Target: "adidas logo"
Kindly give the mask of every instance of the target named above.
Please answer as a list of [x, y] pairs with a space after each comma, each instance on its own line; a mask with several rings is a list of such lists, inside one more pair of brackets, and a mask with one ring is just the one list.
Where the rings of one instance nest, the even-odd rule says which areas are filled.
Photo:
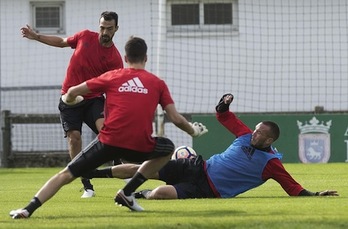
[[128, 92], [139, 93], [146, 94], [148, 93], [148, 89], [144, 88], [144, 86], [138, 77], [132, 78], [134, 79], [129, 80], [121, 85], [118, 90], [120, 92]]
[[246, 146], [242, 146], [241, 148], [242, 150], [248, 158], [250, 160], [251, 160], [253, 155], [255, 151], [255, 148]]

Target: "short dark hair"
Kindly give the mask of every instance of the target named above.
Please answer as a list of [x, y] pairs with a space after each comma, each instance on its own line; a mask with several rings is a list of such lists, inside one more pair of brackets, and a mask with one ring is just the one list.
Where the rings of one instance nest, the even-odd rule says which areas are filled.
[[115, 26], [119, 25], [118, 24], [118, 14], [116, 12], [110, 11], [105, 11], [101, 13], [100, 19], [103, 18], [107, 21], [109, 21], [114, 20], [115, 22]]
[[131, 36], [127, 42], [125, 46], [125, 51], [127, 58], [130, 63], [138, 63], [144, 61], [146, 57], [147, 53], [147, 46], [144, 39], [137, 37]]
[[270, 121], [262, 121], [262, 125], [263, 124], [269, 127], [270, 129], [269, 134], [268, 132], [269, 137], [273, 138], [273, 141], [275, 141], [279, 138], [280, 134], [280, 129], [278, 125], [274, 122]]

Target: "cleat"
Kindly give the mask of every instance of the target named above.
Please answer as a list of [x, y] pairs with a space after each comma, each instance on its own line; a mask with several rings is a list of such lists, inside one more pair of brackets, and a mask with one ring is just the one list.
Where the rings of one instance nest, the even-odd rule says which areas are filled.
[[134, 194], [127, 196], [125, 195], [123, 190], [119, 190], [116, 195], [115, 199], [115, 204], [122, 206], [128, 207], [130, 210], [135, 211], [143, 211], [144, 209], [139, 205], [138, 205], [134, 196]]
[[82, 196], [80, 197], [83, 198], [91, 198], [95, 196], [95, 194], [94, 190], [90, 189], [84, 189], [84, 192]]
[[29, 218], [30, 214], [29, 213], [26, 209], [19, 209], [15, 210], [10, 211], [10, 213], [9, 213], [12, 218], [15, 219]]
[[152, 190], [148, 189], [144, 189], [146, 190], [142, 190], [138, 192], [136, 192], [134, 193], [134, 197], [139, 199], [142, 198], [147, 199], [147, 197]]

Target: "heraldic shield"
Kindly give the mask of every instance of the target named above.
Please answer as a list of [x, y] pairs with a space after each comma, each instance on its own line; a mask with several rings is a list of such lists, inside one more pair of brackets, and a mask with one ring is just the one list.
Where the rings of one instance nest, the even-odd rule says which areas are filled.
[[329, 161], [330, 157], [330, 134], [316, 133], [313, 133], [309, 134], [300, 134], [299, 137], [299, 158], [302, 163], [326, 163]]
[[326, 163], [329, 161], [331, 148], [330, 147], [330, 137], [329, 130], [331, 126], [332, 122], [331, 120], [325, 123], [320, 121], [314, 116], [308, 123], [304, 123], [297, 121], [298, 126], [300, 131], [299, 138], [299, 158], [301, 162], [306, 163]]

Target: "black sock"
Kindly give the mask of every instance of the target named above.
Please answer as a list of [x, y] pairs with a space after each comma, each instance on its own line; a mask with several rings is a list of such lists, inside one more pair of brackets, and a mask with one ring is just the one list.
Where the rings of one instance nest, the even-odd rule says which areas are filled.
[[84, 189], [89, 189], [94, 190], [93, 187], [93, 186], [90, 181], [89, 179], [85, 178], [81, 178], [81, 182], [83, 183], [84, 187]]
[[117, 165], [122, 164], [122, 163], [121, 159], [116, 159], [114, 160], [113, 161], [113, 165]]
[[112, 167], [108, 167], [108, 168], [101, 169], [97, 169], [93, 171], [93, 178], [113, 178], [112, 171]]
[[141, 173], [137, 172], [136, 173], [133, 177], [127, 184], [123, 189], [125, 195], [128, 196], [132, 193], [147, 180]]
[[40, 201], [37, 197], [34, 197], [30, 202], [24, 209], [25, 209], [29, 212], [29, 216], [38, 208], [42, 205]]

